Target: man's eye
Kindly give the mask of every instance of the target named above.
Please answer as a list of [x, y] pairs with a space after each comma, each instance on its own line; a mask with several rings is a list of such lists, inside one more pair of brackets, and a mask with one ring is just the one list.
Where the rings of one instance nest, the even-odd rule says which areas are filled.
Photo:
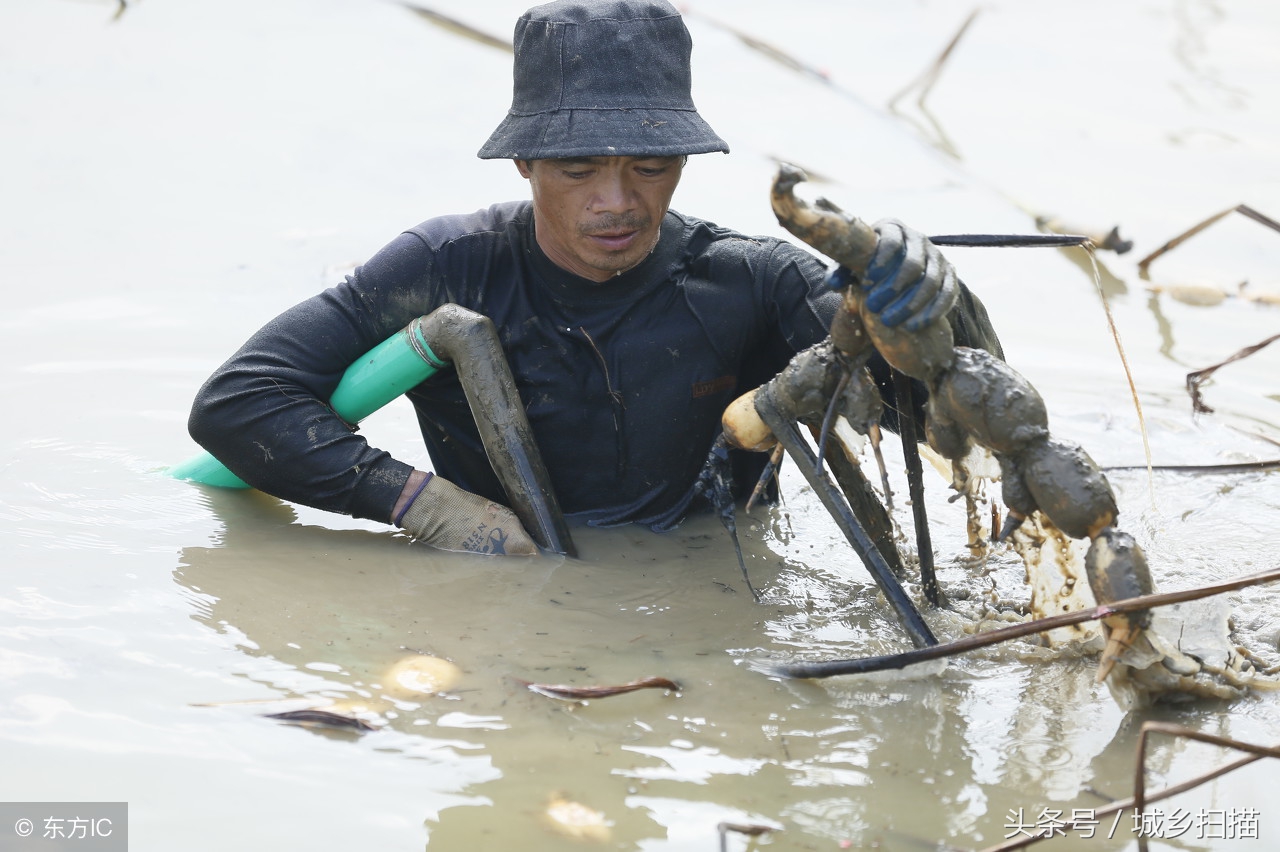
[[563, 170], [562, 174], [571, 179], [582, 179], [587, 177], [590, 175], [590, 171], [586, 170]]

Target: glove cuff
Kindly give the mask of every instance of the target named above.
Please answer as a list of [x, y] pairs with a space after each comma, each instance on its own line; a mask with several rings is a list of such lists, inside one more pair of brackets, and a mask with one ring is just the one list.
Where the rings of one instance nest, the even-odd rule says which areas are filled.
[[415, 500], [421, 495], [423, 491], [434, 476], [433, 472], [428, 471], [423, 480], [406, 503], [401, 511], [393, 520], [393, 524], [398, 527], [403, 527], [402, 522]]
[[399, 525], [416, 539], [442, 550], [499, 555], [537, 555], [537, 545], [523, 528], [518, 518], [508, 508], [460, 488], [442, 477], [433, 476], [403, 513]]

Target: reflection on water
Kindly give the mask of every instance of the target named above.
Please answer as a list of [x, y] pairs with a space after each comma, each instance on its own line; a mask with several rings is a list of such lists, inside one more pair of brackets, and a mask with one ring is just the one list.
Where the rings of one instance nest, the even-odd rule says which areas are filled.
[[[1137, 728], [1148, 717], [1265, 745], [1280, 727], [1276, 696], [1124, 714], [1093, 678], [1092, 655], [1023, 642], [901, 672], [790, 683], [760, 674], [759, 661], [870, 656], [908, 646], [887, 606], [802, 481], [787, 472], [784, 505], [739, 521], [747, 563], [764, 603], [752, 603], [722, 527], [704, 517], [665, 537], [633, 529], [575, 531], [583, 557], [508, 563], [430, 552], [379, 526], [289, 506], [260, 494], [204, 491], [156, 473], [191, 452], [183, 420], [197, 384], [254, 328], [427, 215], [467, 210], [527, 192], [512, 170], [473, 158], [510, 96], [506, 54], [428, 23], [397, 5], [333, 0], [134, 4], [113, 24], [114, 3], [7, 4], [0, 99], [9, 162], [0, 257], [13, 283], [1, 325], [0, 386], [10, 404], [0, 456], [0, 517], [9, 583], [0, 590], [0, 745], [8, 800], [128, 800], [137, 849], [243, 847], [247, 828], [264, 848], [566, 848], [545, 815], [554, 802], [599, 811], [612, 838], [602, 848], [712, 850], [720, 821], [776, 827], [769, 839], [727, 838], [728, 848], [980, 848], [1004, 837], [1011, 813], [1094, 808], [1130, 793]], [[1201, 464], [1275, 457], [1280, 418], [1275, 347], [1221, 370], [1204, 390], [1215, 414], [1192, 416], [1184, 376], [1275, 332], [1275, 308], [1233, 297], [1206, 309], [1147, 288], [1204, 279], [1224, 290], [1276, 288], [1276, 234], [1232, 216], [1160, 260], [1146, 283], [1135, 259], [1212, 212], [1243, 202], [1274, 216], [1280, 211], [1273, 146], [1280, 79], [1271, 59], [1280, 10], [1255, 0], [1128, 7], [1089, 0], [1065, 16], [1040, 4], [987, 3], [957, 46], [929, 96], [929, 116], [964, 159], [945, 157], [883, 105], [932, 61], [971, 10], [942, 4], [854, 4], [699, 1], [691, 14], [699, 105], [735, 154], [690, 162], [676, 208], [754, 233], [778, 233], [764, 194], [778, 157], [827, 177], [820, 191], [867, 220], [892, 214], [931, 233], [1032, 232], [1039, 213], [1121, 229], [1135, 251], [1100, 255], [1101, 281], [1130, 358], [1157, 464]], [[1142, 465], [1142, 440], [1087, 258], [1081, 251], [956, 250], [948, 255], [988, 305], [1012, 361], [1045, 395], [1055, 433], [1081, 442], [1101, 465]], [[1274, 567], [1277, 474], [1198, 474], [1112, 470], [1123, 526], [1140, 540], [1162, 589], [1175, 589]], [[940, 577], [957, 610], [929, 616], [939, 635], [958, 636], [984, 611], [1026, 607], [1020, 562], [1001, 550], [979, 564], [966, 547], [964, 511], [932, 477], [928, 497]], [[1231, 597], [1238, 638], [1267, 661], [1280, 654], [1280, 590], [1258, 589]], [[1265, 760], [1175, 800], [1186, 809], [1257, 808], [1278, 770]], [[363, 736], [300, 729], [261, 717], [271, 711], [347, 700], [364, 705], [383, 727]], [[408, 654], [430, 654], [458, 666], [459, 680], [439, 695], [389, 694], [387, 669]], [[1177, 782], [1232, 759], [1211, 747], [1162, 740], [1148, 759], [1149, 785]], [[577, 704], [535, 695], [521, 681], [603, 686], [652, 675], [682, 684]], [[506, 34], [524, 2], [436, 3], [432, 8], [487, 33]], [[422, 457], [409, 413], [390, 410], [365, 422], [364, 434], [409, 461]], [[1115, 840], [1058, 838], [1051, 848], [1133, 849], [1123, 824]], [[799, 61], [788, 68], [717, 24], [727, 22]], [[1280, 827], [1262, 823], [1262, 839], [1229, 848], [1273, 848]], [[1177, 849], [1216, 850], [1213, 840], [1183, 835]]]

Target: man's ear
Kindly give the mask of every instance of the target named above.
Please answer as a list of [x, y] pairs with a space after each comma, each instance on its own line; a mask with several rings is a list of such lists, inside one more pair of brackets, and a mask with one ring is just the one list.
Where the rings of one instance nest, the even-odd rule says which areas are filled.
[[521, 176], [528, 180], [531, 176], [530, 162], [526, 160], [517, 159], [513, 161]]

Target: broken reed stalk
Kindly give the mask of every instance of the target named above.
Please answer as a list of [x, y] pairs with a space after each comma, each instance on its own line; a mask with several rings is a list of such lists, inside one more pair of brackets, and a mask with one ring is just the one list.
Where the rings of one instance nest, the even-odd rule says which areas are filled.
[[727, 852], [727, 835], [730, 831], [750, 837], [757, 837], [776, 830], [774, 827], [756, 824], [740, 824], [725, 822], [720, 822], [717, 827], [719, 838], [719, 846], [720, 852]]
[[1114, 602], [1092, 608], [1017, 624], [965, 637], [954, 641], [889, 655], [864, 658], [778, 664], [762, 666], [761, 670], [770, 675], [801, 679], [810, 679], [904, 668], [909, 665], [957, 655], [975, 649], [1087, 621], [1099, 620], [1114, 614], [1139, 611], [1198, 599], [1221, 593], [1280, 580], [1280, 568], [1193, 589], [1147, 595]]
[[[1140, 732], [1135, 771], [1135, 793], [1133, 797], [1117, 801], [1090, 813], [1093, 820], [1132, 808], [1139, 815], [1148, 804], [1171, 798], [1266, 757], [1280, 757], [1280, 749], [1264, 747], [1202, 733], [1182, 726], [1150, 721], [1144, 723]], [[1163, 733], [1173, 736], [1181, 736], [1246, 752], [1250, 755], [1174, 785], [1168, 786], [1151, 795], [1145, 795], [1145, 750], [1148, 733]], [[984, 849], [980, 852], [1013, 852], [1053, 836], [1052, 830], [1044, 834], [1019, 837]], [[1075, 821], [1068, 821], [1057, 827], [1061, 833], [1078, 827]], [[1140, 849], [1144, 844], [1145, 838], [1139, 837]]]
[[1186, 377], [1186, 387], [1191, 397], [1193, 408], [1193, 413], [1211, 413], [1215, 410], [1204, 403], [1200, 391], [1200, 385], [1209, 378], [1220, 368], [1241, 359], [1250, 356], [1280, 338], [1280, 333], [1256, 344], [1243, 348], [1219, 363], [1188, 373]]
[[1156, 509], [1155, 482], [1152, 461], [1152, 453], [1144, 415], [1140, 400], [1123, 345], [1102, 283], [1095, 252], [1091, 244], [1083, 246], [1089, 258], [1094, 274], [1094, 280], [1115, 345], [1131, 392], [1143, 444], [1148, 474], [1148, 485], [1153, 509]]
[[1245, 430], [1233, 425], [1228, 424], [1228, 427], [1247, 436], [1252, 437], [1280, 447], [1280, 440], [1256, 432], [1252, 432]]
[[942, 69], [960, 40], [979, 13], [980, 9], [975, 7], [970, 13], [952, 38], [930, 66], [888, 101], [888, 106], [891, 111], [897, 102], [915, 88], [920, 87], [920, 94], [916, 102], [922, 107], [924, 102], [940, 75]]
[[[1251, 755], [1177, 785], [1164, 788], [1157, 793], [1147, 797], [1145, 802], [1150, 803], [1164, 800], [1188, 791], [1224, 775], [1262, 759], [1263, 755]], [[979, 852], [1013, 852], [1049, 838], [1051, 833], [1021, 837], [993, 846], [985, 848]], [[1092, 811], [1090, 816], [1093, 820], [1126, 810], [1135, 806], [1135, 799], [1131, 797]], [[1058, 831], [1069, 831], [1080, 825], [1075, 821], [1067, 821], [1058, 826]]]
[[1276, 470], [1280, 470], [1280, 459], [1272, 459], [1249, 462], [1212, 464], [1202, 465], [1157, 465], [1150, 467], [1143, 465], [1115, 465], [1103, 467], [1102, 471], [1135, 470], [1146, 470], [1150, 469], [1169, 472], [1213, 474], [1234, 473], [1265, 472]]
[[729, 529], [729, 531], [734, 545], [738, 563], [740, 568], [740, 572], [745, 584], [755, 603], [761, 603], [761, 596], [759, 592], [752, 584], [748, 569], [746, 565], [740, 541], [737, 536], [736, 527]]
[[1148, 279], [1148, 267], [1153, 261], [1195, 235], [1232, 213], [1237, 212], [1276, 231], [1280, 231], [1280, 223], [1244, 204], [1240, 204], [1213, 215], [1176, 236], [1139, 261], [1137, 265], [1140, 276], [1144, 279]]
[[750, 496], [745, 505], [744, 511], [749, 513], [758, 499], [762, 496], [771, 479], [777, 477], [780, 465], [785, 451], [780, 443], [773, 450]]
[[1240, 204], [1234, 210], [1259, 223], [1267, 227], [1280, 232], [1280, 223], [1244, 204]]
[[[835, 86], [826, 72], [767, 42], [705, 13], [695, 10], [687, 9], [681, 12], [685, 18], [696, 17], [733, 36], [750, 49], [791, 70], [816, 79], [830, 86]], [[854, 96], [852, 92], [841, 89], [842, 93], [861, 103], [861, 99]]]
[[889, 514], [894, 511], [893, 491], [890, 485], [887, 468], [881, 446], [882, 432], [879, 423], [872, 423], [868, 431], [868, 437], [880, 476], [885, 505]]
[[827, 407], [821, 426], [817, 442], [817, 457], [820, 471], [826, 455], [827, 441], [834, 424], [834, 419], [840, 399], [852, 376], [851, 370], [847, 368], [841, 375]]
[[402, 2], [401, 5], [423, 18], [446, 30], [508, 53], [512, 53], [514, 48], [511, 42], [483, 31], [455, 18], [432, 9], [410, 3]]
[[618, 685], [594, 686], [577, 686], [570, 684], [551, 684], [535, 683], [517, 678], [512, 679], [534, 693], [548, 697], [566, 700], [585, 700], [598, 699], [645, 689], [660, 689], [678, 693], [682, 690], [679, 684], [667, 678], [651, 676]]
[[[1280, 748], [1258, 746], [1227, 738], [1204, 733], [1184, 726], [1165, 723], [1148, 721], [1143, 724], [1139, 737], [1134, 784], [1133, 807], [1137, 816], [1142, 814], [1149, 799], [1145, 794], [1145, 776], [1146, 746], [1149, 735], [1153, 733], [1162, 733], [1170, 736], [1181, 737], [1246, 752], [1255, 758], [1268, 757], [1280, 757]], [[1139, 835], [1139, 852], [1146, 852], [1146, 837]]]
[[277, 713], [263, 714], [265, 718], [280, 720], [286, 723], [303, 727], [362, 732], [377, 731], [378, 727], [360, 718], [321, 709], [302, 709], [304, 710], [286, 711]]

